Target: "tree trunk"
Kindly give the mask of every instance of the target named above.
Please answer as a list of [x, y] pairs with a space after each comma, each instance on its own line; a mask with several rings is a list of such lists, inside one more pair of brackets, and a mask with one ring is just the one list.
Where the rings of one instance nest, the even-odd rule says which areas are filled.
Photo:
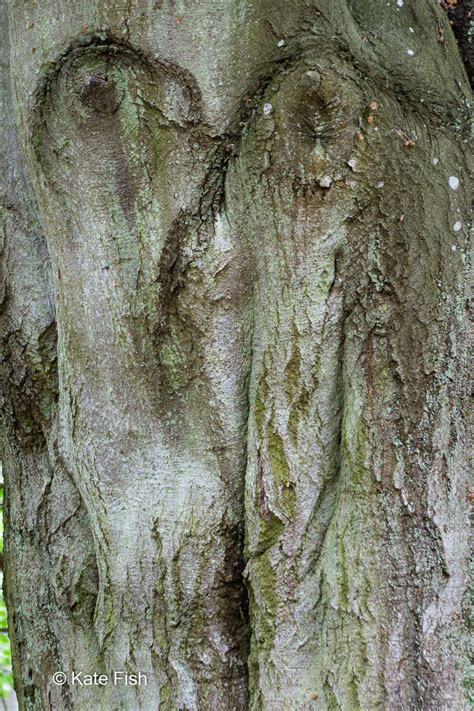
[[[464, 334], [468, 185], [466, 134], [468, 85], [451, 29], [436, 0], [380, 3], [369, 0], [221, 1], [10, 0], [3, 3], [3, 247], [2, 308], [6, 506], [6, 587], [20, 709], [405, 709], [467, 709], [463, 688], [465, 642], [462, 606], [466, 583], [467, 484], [462, 410], [466, 391]], [[80, 685], [71, 674], [114, 673], [145, 673], [147, 684]], [[64, 686], [53, 683], [57, 671], [68, 674]]]

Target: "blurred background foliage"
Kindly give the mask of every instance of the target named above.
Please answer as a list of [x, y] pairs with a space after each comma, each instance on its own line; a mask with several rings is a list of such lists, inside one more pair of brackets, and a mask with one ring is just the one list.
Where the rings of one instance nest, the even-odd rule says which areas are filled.
[[7, 618], [7, 614], [3, 592], [3, 498], [4, 490], [2, 466], [0, 461], [0, 564], [0, 576], [1, 580], [0, 593], [0, 708], [7, 709], [5, 699], [11, 695], [13, 688], [13, 680], [11, 664], [11, 657], [10, 642], [8, 634]]

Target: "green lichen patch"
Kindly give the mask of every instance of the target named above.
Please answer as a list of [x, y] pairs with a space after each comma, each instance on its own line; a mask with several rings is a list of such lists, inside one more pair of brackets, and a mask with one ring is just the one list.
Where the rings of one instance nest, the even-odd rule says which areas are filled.
[[298, 342], [298, 333], [294, 324], [293, 323], [292, 332], [292, 350], [291, 357], [286, 366], [285, 371], [285, 391], [289, 401], [291, 402], [296, 395], [300, 386], [301, 372], [301, 355]]
[[261, 552], [265, 551], [277, 543], [281, 536], [284, 530], [284, 524], [277, 516], [270, 512], [268, 516], [259, 518], [259, 526], [257, 550]]
[[295, 485], [290, 476], [290, 469], [286, 454], [283, 440], [276, 428], [274, 420], [274, 414], [272, 417], [267, 428], [267, 450], [271, 468], [272, 477], [278, 491], [280, 504], [285, 515], [290, 519], [293, 517], [296, 507], [296, 498]]

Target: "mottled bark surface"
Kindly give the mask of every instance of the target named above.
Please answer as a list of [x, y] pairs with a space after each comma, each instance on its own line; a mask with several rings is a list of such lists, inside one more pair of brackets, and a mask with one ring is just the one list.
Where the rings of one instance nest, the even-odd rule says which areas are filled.
[[[369, 0], [272, 1], [188, 1], [11, 0], [3, 3], [2, 310], [3, 453], [7, 494], [6, 580], [18, 696], [21, 709], [391, 709], [464, 710], [465, 641], [462, 609], [466, 584], [465, 337], [465, 287], [469, 183], [466, 142], [469, 87], [452, 31], [437, 0], [381, 3]], [[54, 671], [113, 672], [145, 672], [149, 683], [142, 687], [53, 685]]]

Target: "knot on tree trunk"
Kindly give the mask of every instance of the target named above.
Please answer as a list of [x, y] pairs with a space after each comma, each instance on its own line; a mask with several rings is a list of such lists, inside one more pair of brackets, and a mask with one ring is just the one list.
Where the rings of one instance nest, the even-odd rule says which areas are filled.
[[105, 71], [101, 74], [97, 73], [92, 73], [85, 77], [81, 83], [79, 93], [85, 104], [92, 108], [96, 112], [104, 114], [113, 114], [119, 107], [123, 98], [123, 93], [113, 80], [109, 82], [109, 77]]

